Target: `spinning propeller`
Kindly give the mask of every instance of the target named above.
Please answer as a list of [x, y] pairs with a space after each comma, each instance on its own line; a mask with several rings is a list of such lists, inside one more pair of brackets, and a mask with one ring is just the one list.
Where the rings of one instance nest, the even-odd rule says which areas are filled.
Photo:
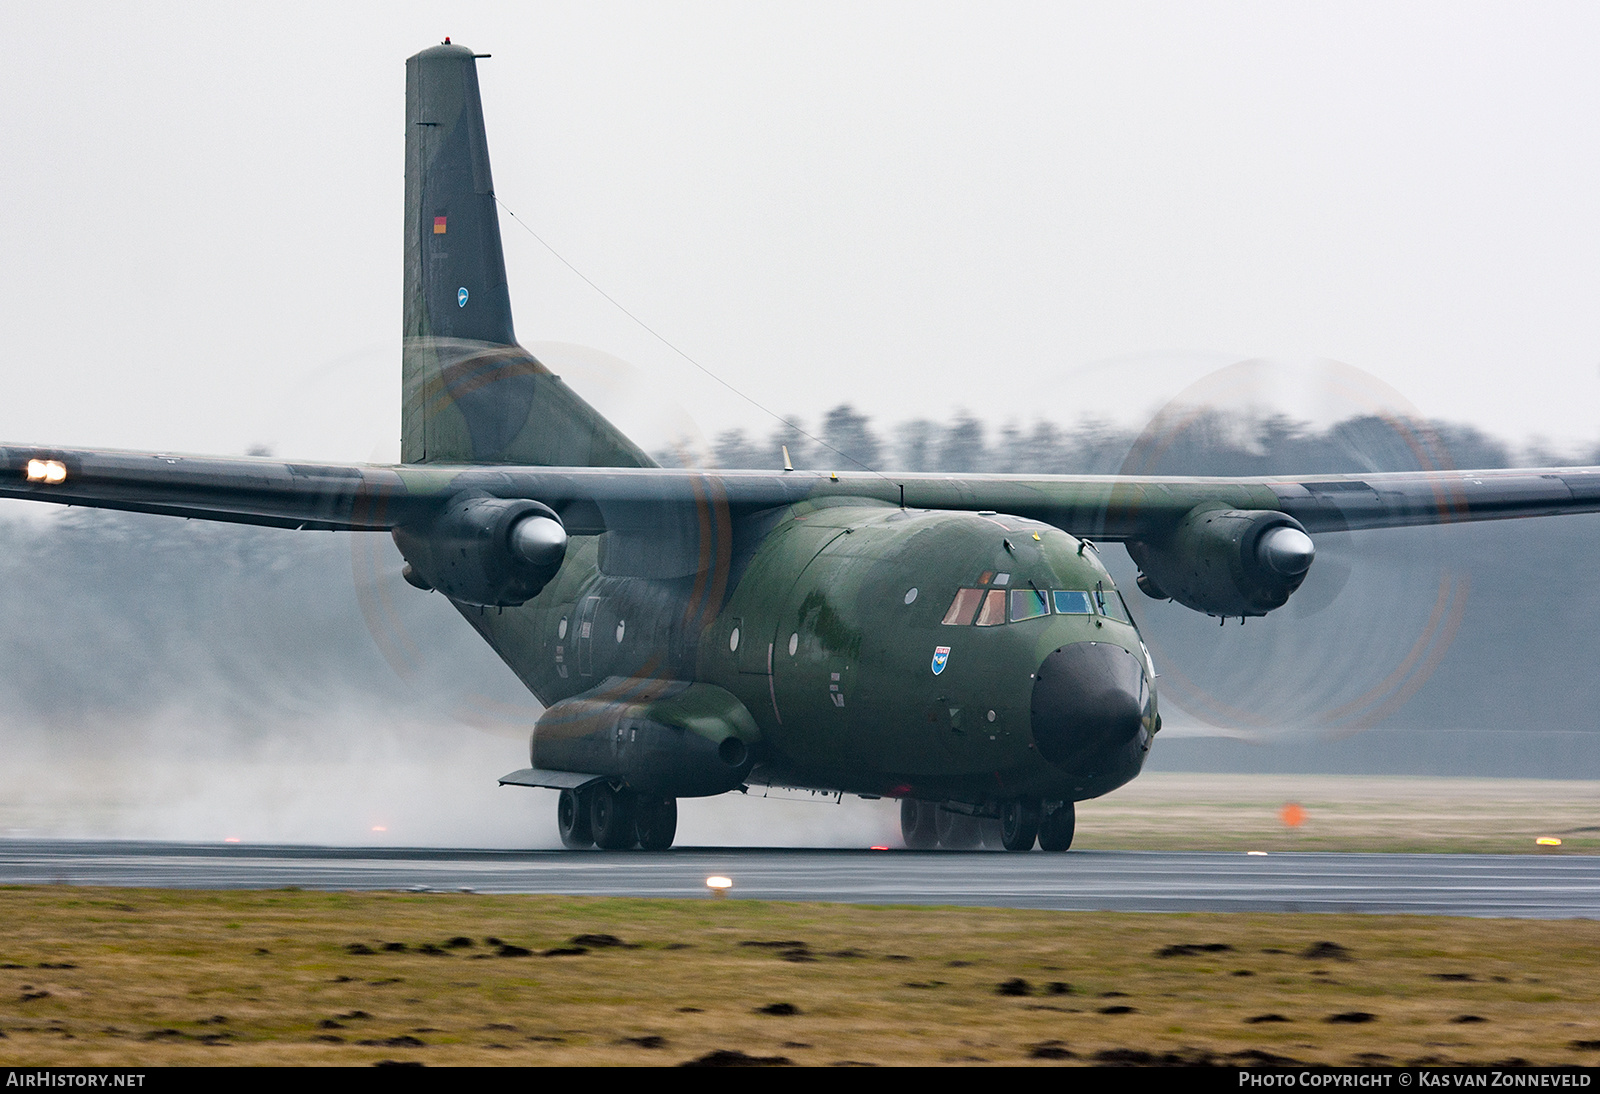
[[[1369, 728], [1400, 710], [1442, 660], [1464, 613], [1468, 582], [1450, 566], [1449, 529], [1425, 528], [1307, 536], [1293, 529], [1276, 529], [1259, 543], [1265, 563], [1284, 573], [1309, 565], [1304, 582], [1283, 607], [1262, 618], [1218, 620], [1148, 597], [1130, 597], [1157, 667], [1166, 734], [1173, 736], [1230, 736], [1259, 741], [1343, 737]], [[1135, 438], [1119, 468], [1121, 474], [1301, 475], [1447, 469], [1456, 466], [1438, 433], [1394, 389], [1356, 368], [1328, 360], [1302, 365], [1247, 360], [1212, 372], [1171, 395]], [[1135, 571], [1123, 551], [1107, 548], [1104, 556], [1120, 582], [1132, 585]]]

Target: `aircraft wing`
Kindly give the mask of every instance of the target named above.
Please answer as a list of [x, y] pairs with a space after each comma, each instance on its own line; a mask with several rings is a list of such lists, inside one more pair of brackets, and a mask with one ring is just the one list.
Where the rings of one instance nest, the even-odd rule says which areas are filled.
[[425, 519], [447, 500], [465, 493], [536, 500], [557, 512], [572, 535], [682, 527], [706, 511], [735, 517], [809, 500], [850, 497], [915, 508], [1005, 513], [1040, 520], [1076, 535], [1105, 540], [1136, 540], [1160, 535], [1195, 507], [1284, 511], [1313, 533], [1591, 512], [1600, 512], [1600, 467], [1383, 473], [1366, 475], [1238, 478], [1066, 476], [788, 471], [705, 471], [662, 468], [565, 468], [480, 465], [368, 465], [283, 462], [270, 459], [200, 457], [163, 453], [0, 446], [0, 497], [291, 528], [342, 530], [384, 530]]
[[389, 506], [410, 500], [397, 475], [383, 468], [353, 465], [284, 463], [265, 459], [200, 457], [154, 452], [55, 449], [9, 446], [0, 448], [0, 497], [14, 498], [241, 523], [294, 528], [341, 530], [384, 530], [410, 517], [411, 509]]

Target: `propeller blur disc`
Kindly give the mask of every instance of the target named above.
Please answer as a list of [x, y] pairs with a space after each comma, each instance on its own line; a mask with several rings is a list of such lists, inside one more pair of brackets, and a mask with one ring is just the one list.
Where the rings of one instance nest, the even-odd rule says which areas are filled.
[[[1466, 607], [1466, 580], [1450, 566], [1448, 545], [1437, 527], [1304, 536], [1290, 529], [1272, 541], [1268, 562], [1287, 574], [1309, 568], [1305, 581], [1285, 607], [1263, 618], [1217, 621], [1181, 606], [1140, 596], [1132, 599], [1157, 667], [1166, 723], [1175, 736], [1223, 735], [1265, 741], [1347, 736], [1372, 726], [1399, 711], [1442, 660]], [[1170, 397], [1135, 438], [1120, 468], [1122, 474], [1304, 476], [1314, 474], [1446, 469], [1455, 466], [1445, 445], [1420, 412], [1389, 385], [1349, 365], [1328, 360], [1299, 364], [1253, 359], [1214, 370]], [[1108, 563], [1120, 563], [1119, 581], [1132, 585], [1135, 568], [1117, 552], [1107, 552]]]

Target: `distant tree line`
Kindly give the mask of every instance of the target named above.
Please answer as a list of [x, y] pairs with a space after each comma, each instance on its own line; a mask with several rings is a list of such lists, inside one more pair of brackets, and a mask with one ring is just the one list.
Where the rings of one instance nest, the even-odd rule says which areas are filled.
[[718, 468], [776, 469], [783, 467], [785, 447], [793, 467], [805, 469], [1038, 474], [1160, 474], [1227, 475], [1302, 474], [1446, 468], [1481, 468], [1600, 463], [1600, 449], [1558, 453], [1536, 445], [1519, 448], [1469, 425], [1368, 416], [1348, 418], [1323, 429], [1280, 415], [1253, 415], [1217, 410], [1198, 411], [1136, 431], [1088, 418], [1068, 427], [1041, 419], [1026, 427], [1013, 422], [993, 428], [965, 410], [946, 423], [917, 418], [882, 430], [847, 403], [829, 410], [815, 428], [792, 416], [760, 438], [740, 428], [717, 434], [707, 454], [681, 446], [654, 454], [664, 466], [682, 466], [708, 462]]

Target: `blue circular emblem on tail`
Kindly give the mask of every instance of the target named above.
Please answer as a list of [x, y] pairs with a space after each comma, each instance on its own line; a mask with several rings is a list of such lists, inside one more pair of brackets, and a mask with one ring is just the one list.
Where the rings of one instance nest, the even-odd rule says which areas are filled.
[[458, 307], [464, 308], [469, 298], [468, 288], [462, 287], [458, 289]]

